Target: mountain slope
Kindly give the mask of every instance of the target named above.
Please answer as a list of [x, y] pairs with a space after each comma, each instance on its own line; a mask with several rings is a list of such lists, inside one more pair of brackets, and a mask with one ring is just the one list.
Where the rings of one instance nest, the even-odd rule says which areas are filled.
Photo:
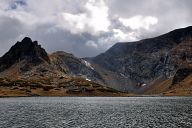
[[54, 53], [53, 53], [49, 56], [52, 64], [56, 66], [59, 70], [64, 69], [65, 69], [66, 73], [69, 75], [73, 76], [77, 76], [81, 77], [85, 79], [94, 81], [98, 83], [102, 83], [102, 78], [94, 69], [91, 65], [90, 63], [83, 59], [75, 57], [74, 55], [61, 51], [59, 51]]
[[[94, 65], [95, 65], [105, 81], [106, 85], [108, 85], [122, 91], [126, 91], [137, 92], [141, 93], [145, 91], [145, 87], [150, 85], [159, 79], [165, 80], [169, 78], [174, 76], [175, 72], [180, 68], [191, 66], [192, 60], [192, 26], [189, 27], [175, 30], [161, 36], [157, 37], [134, 42], [117, 43], [104, 53], [90, 59], [89, 61]], [[99, 69], [104, 69], [104, 71]]]
[[63, 52], [58, 52], [48, 55], [44, 49], [39, 45], [37, 41], [33, 42], [30, 38], [26, 37], [21, 42], [17, 42], [4, 56], [0, 58], [0, 96], [120, 96], [127, 95], [111, 88], [103, 86], [90, 80], [89, 77], [95, 81], [98, 79], [102, 79], [97, 72], [94, 71], [91, 66], [85, 60], [77, 58], [70, 54]]
[[[157, 37], [134, 42], [117, 43], [104, 53], [92, 58], [77, 58], [71, 54], [60, 51], [48, 55], [44, 49], [39, 45], [37, 41], [32, 41], [29, 37], [24, 38], [21, 42], [17, 42], [5, 55], [0, 58], [0, 88], [5, 91], [0, 93], [5, 94], [8, 85], [8, 92], [11, 87], [13, 92], [15, 87], [22, 90], [24, 85], [25, 94], [30, 95], [56, 95], [106, 95], [129, 95], [127, 92], [140, 94], [156, 94], [175, 95], [180, 93], [184, 95], [191, 95], [190, 90], [191, 86], [192, 52], [192, 26], [189, 27], [175, 30], [163, 35]], [[28, 93], [26, 91], [28, 87], [38, 89]], [[168, 93], [172, 90], [177, 93]], [[127, 93], [121, 93], [119, 92], [125, 92]]]
[[170, 96], [176, 96], [174, 95], [181, 96], [191, 96], [192, 94], [192, 68], [184, 68], [177, 70], [177, 71], [173, 78], [170, 78], [166, 80], [162, 81], [160, 81], [154, 85], [149, 86], [146, 90], [145, 93], [145, 94], [149, 95], [160, 94]]

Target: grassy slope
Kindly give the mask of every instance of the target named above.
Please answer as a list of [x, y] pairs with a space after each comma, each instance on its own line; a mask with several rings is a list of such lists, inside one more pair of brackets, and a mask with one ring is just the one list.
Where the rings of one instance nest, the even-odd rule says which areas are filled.
[[174, 85], [170, 85], [172, 84], [172, 79], [164, 80], [163, 82], [159, 82], [161, 83], [155, 85], [148, 89], [145, 93], [147, 95], [151, 95], [158, 94], [166, 96], [192, 96], [192, 75], [189, 76], [179, 83]]
[[1, 97], [6, 96], [130, 96], [133, 94], [122, 93], [110, 88], [101, 86], [102, 85], [96, 84], [97, 83], [87, 81], [80, 78], [61, 78], [63, 79], [59, 80], [59, 83], [53, 86], [51, 81], [50, 83], [50, 79], [38, 80], [32, 80], [28, 81], [22, 80], [17, 80], [13, 81], [8, 79], [0, 79], [0, 95]]
[[171, 96], [177, 95], [178, 96], [192, 96], [192, 75], [189, 76], [185, 79], [179, 83], [175, 85], [172, 86], [168, 91], [164, 92], [164, 95]]
[[[113, 89], [97, 84], [93, 82], [87, 81], [81, 78], [75, 77], [77, 78], [71, 77], [69, 77], [61, 78], [56, 75], [50, 75], [51, 74], [59, 74], [56, 72], [50, 73], [49, 71], [49, 75], [45, 75], [41, 77], [40, 76], [39, 74], [32, 73], [33, 75], [27, 78], [22, 78], [18, 73], [16, 66], [11, 69], [13, 70], [8, 70], [8, 72], [1, 73], [1, 77], [3, 77], [7, 76], [8, 77], [4, 79], [0, 78], [0, 96], [136, 96], [135, 94], [127, 93], [123, 93], [116, 91]], [[181, 82], [180, 83], [173, 86], [171, 85], [172, 81], [172, 79], [165, 80], [161, 79], [148, 88], [144, 94], [145, 95], [155, 95], [176, 96], [192, 96], [192, 75], [191, 75]]]

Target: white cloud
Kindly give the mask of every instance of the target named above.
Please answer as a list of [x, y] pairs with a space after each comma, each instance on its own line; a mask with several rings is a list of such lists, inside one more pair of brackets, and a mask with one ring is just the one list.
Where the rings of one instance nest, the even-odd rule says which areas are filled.
[[1, 0], [0, 5], [0, 9], [1, 11], [7, 8], [8, 4], [8, 0]]
[[140, 29], [142, 28], [147, 30], [150, 29], [151, 26], [156, 24], [158, 23], [158, 19], [156, 17], [150, 16], [145, 16], [137, 15], [139, 16], [135, 16], [127, 19], [125, 18], [119, 18], [119, 21], [123, 23], [123, 25], [126, 25], [124, 26], [129, 27], [134, 30], [136, 29]]
[[110, 22], [108, 18], [108, 7], [103, 0], [89, 0], [85, 6], [85, 8], [89, 11], [91, 16], [90, 23], [89, 22], [90, 26], [94, 26], [94, 29], [97, 31], [102, 31], [107, 32], [108, 30], [109, 25], [110, 27]]
[[[108, 18], [108, 8], [104, 1], [102, 0], [88, 0], [84, 7], [85, 12], [84, 12], [77, 14], [65, 13], [67, 12], [62, 13], [63, 19], [62, 21], [61, 19], [62, 24], [64, 28], [68, 29], [74, 33], [83, 32], [88, 32], [93, 34], [97, 34], [100, 32], [105, 32], [109, 31], [110, 21]], [[71, 29], [72, 28], [74, 29]]]
[[127, 34], [126, 34], [119, 29], [113, 29], [114, 35], [116, 38], [125, 39], [127, 36]]
[[135, 33], [133, 32], [128, 32], [126, 33], [119, 29], [113, 29], [114, 35], [114, 37], [118, 39], [120, 41], [133, 41], [137, 40], [137, 37]]
[[86, 46], [93, 48], [98, 48], [97, 42], [96, 44], [94, 41], [90, 40], [86, 42]]

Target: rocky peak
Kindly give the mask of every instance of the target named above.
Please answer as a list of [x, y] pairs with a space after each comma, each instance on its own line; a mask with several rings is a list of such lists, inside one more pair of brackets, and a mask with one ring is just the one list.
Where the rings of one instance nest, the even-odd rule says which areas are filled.
[[18, 42], [13, 46], [11, 48], [7, 53], [0, 58], [0, 71], [2, 71], [8, 68], [14, 64], [19, 62], [23, 60], [27, 60], [26, 61], [36, 65], [42, 62], [48, 62], [50, 61], [48, 55], [44, 49], [39, 45], [37, 41], [32, 41], [29, 37], [25, 37], [21, 42]]
[[27, 37], [26, 37], [20, 42], [27, 43], [32, 43], [32, 42], [31, 38]]

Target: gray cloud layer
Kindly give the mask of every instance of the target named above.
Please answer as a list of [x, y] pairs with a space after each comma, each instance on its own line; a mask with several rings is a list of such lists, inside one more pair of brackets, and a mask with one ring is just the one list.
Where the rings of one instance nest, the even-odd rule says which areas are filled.
[[192, 7], [191, 9], [192, 1], [190, 0], [169, 0], [165, 1], [161, 0], [80, 0], [39, 0], [41, 1], [33, 0], [1, 0], [0, 7], [0, 55], [3, 55], [17, 40], [21, 40], [23, 37], [28, 36], [34, 40], [38, 40], [48, 52], [53, 52], [59, 50], [63, 50], [74, 54], [79, 57], [94, 56], [102, 52], [103, 52], [117, 42], [124, 41], [133, 41], [156, 36], [177, 28], [189, 26], [192, 22]]

